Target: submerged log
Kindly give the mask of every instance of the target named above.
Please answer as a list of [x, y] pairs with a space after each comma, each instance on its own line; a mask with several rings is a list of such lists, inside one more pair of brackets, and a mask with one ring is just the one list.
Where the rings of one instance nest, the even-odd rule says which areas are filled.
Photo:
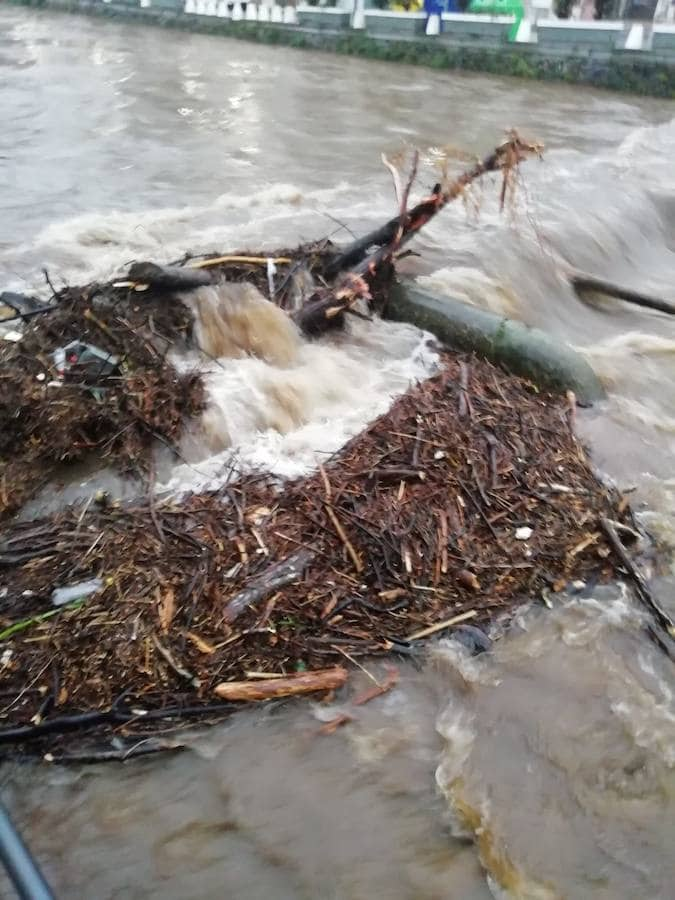
[[500, 365], [508, 371], [526, 378], [538, 386], [561, 393], [572, 389], [580, 405], [589, 405], [605, 397], [604, 389], [589, 363], [570, 346], [540, 330], [485, 310], [476, 308], [451, 298], [434, 296], [411, 285], [395, 284], [385, 312], [390, 319], [410, 322], [433, 333], [451, 349], [474, 352]]
[[675, 302], [640, 293], [582, 272], [574, 272], [569, 277], [570, 283], [580, 299], [584, 299], [583, 295], [589, 292], [602, 294], [637, 306], [675, 315]]

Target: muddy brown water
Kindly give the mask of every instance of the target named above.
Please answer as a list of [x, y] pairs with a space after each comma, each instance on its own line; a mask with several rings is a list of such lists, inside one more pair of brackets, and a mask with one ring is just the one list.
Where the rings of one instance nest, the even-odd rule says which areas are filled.
[[[427, 71], [3, 7], [0, 11], [0, 270], [3, 288], [42, 290], [41, 265], [58, 281], [106, 277], [132, 258], [170, 259], [184, 252], [281, 245], [334, 232], [336, 240], [368, 228], [393, 214], [392, 191], [379, 154], [415, 145], [423, 151], [422, 186], [434, 183], [433, 161], [444, 146], [485, 153], [511, 124], [547, 143], [544, 162], [528, 164], [515, 206], [500, 217], [493, 184], [433, 222], [414, 246], [423, 256], [406, 261], [407, 274], [428, 287], [545, 327], [585, 352], [607, 384], [610, 399], [601, 408], [581, 414], [579, 424], [603, 473], [635, 491], [635, 504], [646, 526], [663, 539], [673, 541], [675, 420], [675, 325], [669, 318], [606, 302], [590, 307], [579, 302], [565, 284], [566, 265], [675, 299], [675, 113], [674, 104], [569, 87]], [[622, 589], [609, 586], [526, 608], [492, 653], [473, 660], [449, 640], [416, 666], [402, 664], [399, 688], [356, 712], [354, 721], [332, 737], [317, 735], [322, 720], [344, 709], [290, 704], [242, 713], [224, 727], [194, 736], [188, 752], [121, 765], [69, 768], [4, 765], [1, 792], [60, 897], [425, 898], [671, 898], [675, 817], [675, 707], [672, 666], [640, 635], [639, 612]], [[379, 413], [410, 381], [434, 370], [434, 351], [416, 329], [360, 323], [337, 340], [302, 345], [285, 368], [254, 357], [231, 359], [207, 372], [212, 396], [209, 449], [193, 440], [189, 465], [165, 473], [169, 487], [200, 487], [222, 479], [233, 444], [243, 462], [291, 475], [305, 471]], [[675, 610], [672, 574], [655, 583], [662, 603]], [[89, 472], [66, 495], [90, 491]]]

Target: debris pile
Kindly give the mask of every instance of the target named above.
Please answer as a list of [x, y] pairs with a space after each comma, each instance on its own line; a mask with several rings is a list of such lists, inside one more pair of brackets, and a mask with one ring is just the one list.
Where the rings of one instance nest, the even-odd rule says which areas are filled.
[[[600, 485], [573, 433], [574, 399], [542, 395], [534, 386], [475, 358], [444, 353], [439, 375], [415, 387], [313, 476], [283, 486], [263, 473], [243, 475], [218, 492], [177, 498], [154, 495], [153, 452], [159, 443], [176, 452], [186, 424], [201, 413], [207, 400], [200, 374], [175, 365], [185, 350], [209, 352], [198, 343], [189, 292], [240, 281], [286, 312], [307, 337], [341, 325], [346, 315], [368, 315], [384, 306], [402, 247], [433, 216], [487, 171], [500, 173], [502, 204], [513, 191], [518, 164], [541, 149], [512, 133], [494, 152], [454, 180], [444, 179], [413, 207], [407, 203], [417, 171], [416, 154], [407, 181], [390, 162], [400, 212], [382, 227], [341, 250], [326, 241], [268, 255], [237, 254], [184, 259], [167, 266], [137, 261], [122, 281], [54, 291], [48, 304], [5, 293], [5, 306], [23, 321], [23, 334], [0, 350], [0, 514], [8, 522], [0, 539], [0, 745], [62, 759], [117, 758], [167, 748], [166, 737], [198, 721], [218, 722], [241, 702], [338, 688], [347, 681], [347, 664], [370, 655], [413, 654], [424, 638], [463, 627], [465, 640], [478, 651], [490, 645], [481, 627], [533, 598], [549, 602], [573, 580], [610, 579], [616, 558], [639, 581], [621, 541], [632, 531], [626, 502]], [[134, 502], [113, 502], [104, 494], [38, 520], [8, 520], [62, 463], [90, 456], [151, 482]], [[364, 697], [374, 696], [396, 682], [393, 673]]]
[[[0, 517], [16, 512], [65, 463], [96, 457], [101, 463], [142, 479], [149, 473], [153, 448], [163, 444], [175, 452], [186, 423], [201, 414], [206, 402], [201, 378], [197, 371], [178, 372], [172, 355], [192, 347], [193, 313], [180, 299], [180, 292], [192, 284], [190, 278], [200, 274], [209, 280], [244, 281], [267, 289], [267, 259], [239, 254], [232, 256], [180, 261], [185, 265], [165, 267], [137, 263], [129, 272], [153, 276], [153, 284], [131, 281], [92, 284], [82, 287], [67, 287], [54, 293], [51, 304], [26, 320], [20, 341], [0, 343]], [[282, 257], [287, 283], [280, 282], [279, 299], [285, 303], [292, 294], [294, 270], [315, 274], [327, 259], [328, 247], [302, 246]]]
[[[1, 545], [0, 656], [2, 695], [0, 742], [56, 752], [82, 741], [82, 732], [93, 729], [135, 742], [171, 722], [173, 728], [199, 714], [211, 721], [228, 714], [233, 705], [218, 697], [261, 695], [253, 683], [320, 671], [329, 686], [342, 678], [335, 668], [364, 655], [414, 652], [419, 640], [464, 621], [480, 626], [528, 599], [554, 596], [573, 578], [611, 578], [615, 567], [600, 521], [625, 519], [627, 505], [600, 485], [571, 429], [569, 402], [539, 394], [532, 386], [477, 359], [445, 355], [441, 374], [411, 390], [315, 475], [283, 487], [262, 476], [247, 476], [219, 493], [118, 505], [95, 502], [5, 530]], [[54, 606], [53, 591], [81, 584], [80, 596]], [[223, 686], [247, 680], [249, 693]]]

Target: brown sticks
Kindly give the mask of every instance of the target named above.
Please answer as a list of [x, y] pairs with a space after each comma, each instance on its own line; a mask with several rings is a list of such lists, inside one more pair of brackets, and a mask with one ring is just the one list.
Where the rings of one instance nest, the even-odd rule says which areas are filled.
[[635, 584], [637, 593], [641, 601], [650, 611], [656, 621], [672, 639], [675, 639], [675, 625], [670, 617], [654, 599], [643, 575], [629, 556], [619, 536], [617, 525], [606, 517], [600, 517], [600, 524], [608, 539], [611, 546]]
[[251, 682], [243, 681], [221, 683], [215, 687], [214, 692], [219, 698], [232, 701], [258, 701], [321, 691], [335, 690], [343, 686], [347, 678], [347, 670], [339, 665], [328, 669], [305, 672], [283, 678], [276, 678]]

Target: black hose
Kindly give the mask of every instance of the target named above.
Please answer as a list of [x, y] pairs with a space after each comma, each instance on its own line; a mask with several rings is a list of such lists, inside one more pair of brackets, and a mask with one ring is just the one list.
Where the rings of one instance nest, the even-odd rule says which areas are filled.
[[54, 896], [51, 891], [31, 854], [13, 824], [4, 806], [0, 802], [0, 859], [21, 900], [54, 900]]

